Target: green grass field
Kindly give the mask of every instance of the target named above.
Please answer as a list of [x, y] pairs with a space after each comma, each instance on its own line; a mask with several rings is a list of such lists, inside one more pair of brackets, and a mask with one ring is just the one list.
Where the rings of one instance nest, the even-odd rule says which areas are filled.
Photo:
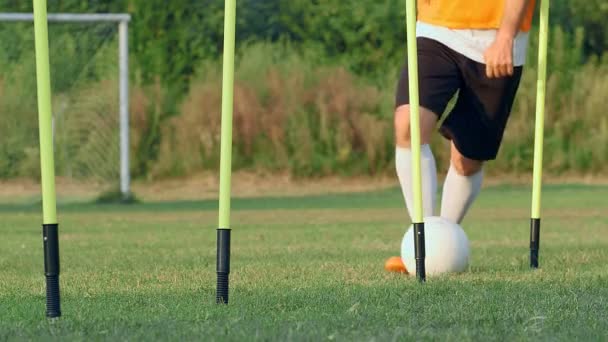
[[398, 189], [370, 193], [284, 198], [238, 199], [234, 201], [231, 303], [227, 306], [215, 306], [215, 231], [217, 218], [216, 201], [138, 204], [129, 206], [69, 204], [60, 206], [61, 278], [64, 316], [58, 321], [46, 321], [39, 206], [0, 204], [0, 340], [100, 340], [301, 341], [338, 340], [342, 341], [449, 340], [608, 340], [608, 187], [574, 185], [545, 187], [540, 271], [528, 269], [529, 188], [504, 186], [485, 189], [463, 226], [472, 242], [471, 268], [466, 274], [430, 279], [424, 286], [405, 276], [387, 273], [382, 269], [385, 258], [397, 254], [407, 221]]

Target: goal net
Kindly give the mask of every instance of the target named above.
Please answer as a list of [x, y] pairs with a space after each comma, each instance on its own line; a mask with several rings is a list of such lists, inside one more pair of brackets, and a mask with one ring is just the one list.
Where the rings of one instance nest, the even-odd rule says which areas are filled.
[[[58, 195], [62, 198], [95, 198], [103, 193], [121, 190], [121, 159], [119, 78], [119, 23], [111, 21], [65, 22], [56, 20], [49, 22], [49, 49], [50, 55], [55, 162]], [[33, 22], [26, 20], [3, 20], [0, 15], [0, 107], [0, 138], [0, 179], [39, 180], [38, 116], [37, 111], [34, 36]]]

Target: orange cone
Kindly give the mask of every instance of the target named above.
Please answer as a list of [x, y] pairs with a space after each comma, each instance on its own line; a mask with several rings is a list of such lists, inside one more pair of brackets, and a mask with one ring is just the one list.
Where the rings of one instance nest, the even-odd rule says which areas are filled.
[[403, 273], [407, 274], [408, 272], [401, 258], [402, 257], [395, 256], [390, 258], [385, 262], [385, 270], [392, 272], [399, 273]]

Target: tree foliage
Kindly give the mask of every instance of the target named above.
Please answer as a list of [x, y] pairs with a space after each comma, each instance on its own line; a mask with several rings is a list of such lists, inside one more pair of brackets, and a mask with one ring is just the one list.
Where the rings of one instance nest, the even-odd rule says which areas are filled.
[[[289, 40], [304, 49], [320, 48], [328, 57], [360, 74], [374, 74], [383, 61], [396, 61], [402, 55], [405, 36], [404, 5], [402, 0], [375, 1], [371, 0], [352, 1], [328, 0], [239, 0], [237, 6], [237, 42]], [[223, 15], [224, 0], [48, 0], [49, 12], [130, 12], [133, 16], [131, 35], [131, 49], [136, 65], [136, 71], [140, 81], [148, 83], [158, 80], [177, 95], [186, 91], [192, 75], [202, 59], [218, 58], [222, 50]], [[577, 28], [583, 28], [585, 32], [583, 45], [586, 55], [602, 55], [608, 48], [608, 26], [605, 19], [608, 15], [608, 0], [587, 0], [583, 1], [552, 1], [552, 26], [561, 26], [566, 33], [573, 34]], [[31, 1], [11, 0], [0, 0], [0, 7], [4, 11], [26, 12], [32, 9]]]

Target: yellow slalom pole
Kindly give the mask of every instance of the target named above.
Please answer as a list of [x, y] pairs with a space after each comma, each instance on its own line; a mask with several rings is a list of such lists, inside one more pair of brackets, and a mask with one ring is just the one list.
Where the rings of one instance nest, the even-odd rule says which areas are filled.
[[546, 84], [549, 19], [550, 0], [541, 0], [539, 40], [538, 65], [537, 91], [536, 110], [535, 133], [534, 160], [533, 181], [530, 242], [530, 264], [532, 268], [538, 268], [538, 260], [540, 240], [541, 198], [542, 178], [543, 156], [544, 124], [545, 110]]
[[59, 262], [58, 227], [56, 208], [55, 177], [54, 167], [51, 94], [47, 10], [46, 0], [33, 0], [35, 39], [36, 67], [39, 122], [39, 132], [41, 180], [43, 208], [43, 241], [47, 299], [46, 315], [50, 318], [61, 317], [59, 283], [59, 274], [60, 270]]
[[48, 29], [46, 7], [46, 0], [34, 0], [36, 64], [38, 101], [39, 121], [39, 135], [41, 166], [41, 180], [43, 203], [43, 223], [57, 223], [56, 208], [55, 177], [54, 172], [52, 119], [51, 106], [51, 92], [48, 38]]
[[225, 0], [224, 37], [222, 98], [220, 177], [219, 210], [219, 218], [217, 234], [217, 279], [216, 302], [222, 304], [227, 304], [229, 295], [230, 251], [230, 240], [231, 236], [230, 221], [231, 177], [232, 143], [232, 133], [234, 89], [235, 32], [236, 10], [236, 0]]
[[424, 263], [425, 255], [424, 221], [423, 214], [422, 195], [421, 172], [421, 151], [420, 124], [419, 93], [418, 70], [416, 31], [416, 0], [407, 0], [406, 16], [407, 34], [409, 93], [410, 122], [411, 132], [412, 183], [414, 199], [413, 208], [413, 217], [415, 245], [416, 271], [417, 276], [420, 281], [425, 281], [426, 276]]

